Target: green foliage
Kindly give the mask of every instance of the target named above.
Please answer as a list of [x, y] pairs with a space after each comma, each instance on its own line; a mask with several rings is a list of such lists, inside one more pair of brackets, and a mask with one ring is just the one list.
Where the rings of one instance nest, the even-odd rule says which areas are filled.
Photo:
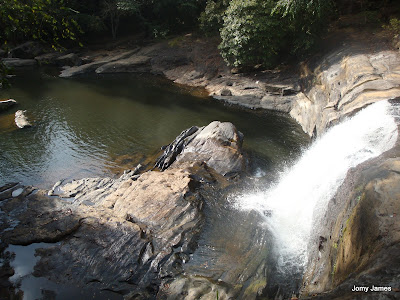
[[120, 18], [123, 16], [128, 16], [133, 14], [137, 12], [139, 8], [139, 3], [135, 0], [103, 0], [102, 5], [102, 16], [110, 20], [111, 33], [114, 40], [116, 37], [120, 22]]
[[333, 7], [332, 0], [251, 0], [247, 1], [231, 0], [223, 18], [224, 22], [223, 27], [220, 31], [222, 40], [220, 47], [221, 53], [228, 64], [237, 67], [250, 67], [260, 64], [266, 67], [271, 67], [288, 55], [297, 56], [302, 55], [311, 49], [317, 40], [326, 30]]
[[292, 42], [290, 54], [300, 55], [305, 53], [310, 50], [321, 35], [326, 31], [329, 21], [334, 13], [334, 3], [330, 0], [279, 0], [273, 12], [285, 17], [289, 18], [289, 24], [290, 38]]
[[151, 35], [164, 36], [169, 33], [180, 33], [186, 30], [194, 28], [198, 23], [199, 14], [203, 11], [205, 4], [205, 0], [141, 0], [142, 5], [141, 10], [141, 15], [145, 23], [147, 30]]
[[80, 30], [79, 26], [73, 16], [75, 13], [70, 9], [64, 6], [64, 0], [32, 0], [28, 1], [14, 0], [0, 0], [0, 26], [2, 30], [0, 32], [0, 42], [4, 44], [21, 40], [33, 39], [48, 43], [54, 48], [61, 47], [62, 42], [66, 40], [76, 40]]
[[391, 18], [388, 25], [383, 25], [383, 28], [388, 30], [392, 32], [394, 34], [400, 34], [400, 20], [396, 18]]
[[221, 54], [228, 64], [237, 67], [253, 66], [259, 64], [270, 66], [276, 62], [280, 51], [284, 48], [287, 43], [286, 19], [282, 19], [278, 14], [271, 14], [275, 6], [275, 1], [269, 0], [250, 0], [246, 1], [236, 0], [232, 0], [224, 16], [224, 25], [220, 32], [222, 40], [220, 46]]
[[200, 24], [200, 28], [204, 33], [208, 34], [218, 32], [223, 25], [223, 17], [226, 10], [229, 4], [229, 0], [207, 0], [206, 6], [204, 10], [201, 14], [199, 20]]

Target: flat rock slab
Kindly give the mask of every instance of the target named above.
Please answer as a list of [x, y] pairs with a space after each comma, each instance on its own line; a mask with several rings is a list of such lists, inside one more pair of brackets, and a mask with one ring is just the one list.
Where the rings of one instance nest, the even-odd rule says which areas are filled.
[[151, 58], [146, 56], [137, 56], [135, 55], [130, 58], [119, 60], [105, 64], [98, 68], [94, 71], [99, 74], [104, 73], [112, 73], [135, 72], [146, 72], [150, 71], [150, 62]]
[[116, 61], [125, 59], [130, 57], [138, 51], [139, 51], [139, 47], [129, 51], [125, 51], [121, 53], [109, 56], [87, 64], [84, 64], [80, 66], [76, 66], [63, 70], [59, 76], [65, 78], [93, 72], [97, 69], [103, 65]]

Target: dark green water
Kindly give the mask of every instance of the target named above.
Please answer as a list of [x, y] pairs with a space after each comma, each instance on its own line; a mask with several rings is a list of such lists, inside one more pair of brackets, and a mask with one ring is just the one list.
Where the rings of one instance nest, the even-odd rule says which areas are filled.
[[[48, 188], [61, 179], [67, 179], [109, 175], [126, 168], [131, 168], [146, 157], [156, 154], [160, 147], [169, 143], [183, 130], [193, 125], [203, 126], [215, 120], [232, 122], [245, 136], [244, 147], [251, 159], [254, 173], [262, 174], [283, 165], [284, 161], [291, 160], [299, 154], [301, 149], [308, 143], [308, 139], [299, 126], [287, 116], [275, 113], [247, 111], [220, 103], [207, 97], [196, 97], [186, 88], [179, 87], [159, 78], [135, 75], [117, 75], [84, 77], [73, 79], [62, 79], [43, 71], [37, 71], [20, 74], [11, 80], [12, 88], [0, 91], [0, 99], [13, 98], [19, 103], [17, 107], [0, 114], [0, 185], [9, 182], [21, 182], [25, 184]], [[13, 122], [14, 114], [17, 109], [27, 110], [27, 114], [34, 124], [33, 128], [18, 130]]]

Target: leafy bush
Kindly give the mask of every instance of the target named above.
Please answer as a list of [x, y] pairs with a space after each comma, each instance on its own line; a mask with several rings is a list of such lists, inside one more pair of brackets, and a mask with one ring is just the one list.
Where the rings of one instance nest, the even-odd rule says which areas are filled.
[[273, 65], [277, 60], [280, 51], [284, 48], [287, 43], [287, 24], [285, 24], [286, 19], [282, 19], [278, 14], [271, 14], [275, 6], [275, 2], [271, 0], [250, 0], [246, 1], [236, 0], [232, 0], [225, 14], [223, 27], [220, 32], [222, 40], [220, 46], [221, 54], [228, 64], [237, 67], [245, 67], [260, 64], [267, 66]]
[[54, 48], [59, 47], [64, 40], [76, 40], [80, 30], [79, 26], [73, 16], [73, 11], [64, 6], [64, 0], [32, 0], [28, 1], [14, 0], [0, 0], [0, 42], [3, 44], [9, 41], [17, 41], [27, 39], [33, 39], [42, 41], [51, 44]]
[[271, 67], [289, 54], [295, 56], [302, 55], [313, 47], [317, 39], [327, 28], [329, 17], [333, 10], [333, 6], [331, 0], [250, 0], [246, 1], [232, 0], [223, 17], [223, 27], [220, 32], [222, 40], [220, 47], [221, 53], [228, 64], [237, 67], [251, 67], [260, 64], [266, 67]]
[[388, 25], [384, 25], [383, 27], [388, 30], [392, 32], [394, 34], [400, 34], [400, 20], [396, 18], [391, 18]]
[[206, 6], [204, 10], [201, 14], [199, 20], [200, 24], [200, 28], [203, 32], [207, 34], [214, 33], [218, 32], [223, 25], [223, 17], [226, 10], [229, 4], [229, 0], [207, 0]]

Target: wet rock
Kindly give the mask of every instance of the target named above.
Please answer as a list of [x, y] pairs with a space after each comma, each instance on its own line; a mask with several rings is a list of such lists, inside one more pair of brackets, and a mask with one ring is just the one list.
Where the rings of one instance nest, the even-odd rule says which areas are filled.
[[26, 110], [18, 110], [15, 114], [15, 122], [17, 126], [18, 127], [22, 129], [23, 128], [31, 127], [32, 125], [28, 120], [28, 119], [25, 114], [26, 112]]
[[167, 169], [170, 166], [177, 167], [182, 163], [190, 161], [199, 161], [204, 162], [210, 167], [214, 169], [220, 174], [225, 175], [232, 173], [243, 172], [246, 168], [246, 162], [241, 150], [243, 139], [243, 134], [236, 129], [233, 124], [227, 122], [223, 123], [215, 121], [206, 126], [200, 128], [194, 127], [190, 128], [182, 132], [165, 150], [163, 154], [158, 160], [155, 166], [163, 170]]
[[37, 65], [37, 61], [34, 59], [29, 59], [11, 58], [3, 58], [2, 61], [6, 67], [11, 68], [29, 68], [36, 67]]
[[40, 55], [44, 52], [43, 47], [37, 42], [29, 41], [14, 48], [9, 51], [9, 57], [14, 58], [28, 59], [32, 59], [36, 56]]
[[4, 100], [0, 101], [0, 112], [3, 111], [4, 111], [10, 108], [11, 107], [16, 105], [17, 103], [16, 101], [12, 99], [7, 99], [9, 100]]

